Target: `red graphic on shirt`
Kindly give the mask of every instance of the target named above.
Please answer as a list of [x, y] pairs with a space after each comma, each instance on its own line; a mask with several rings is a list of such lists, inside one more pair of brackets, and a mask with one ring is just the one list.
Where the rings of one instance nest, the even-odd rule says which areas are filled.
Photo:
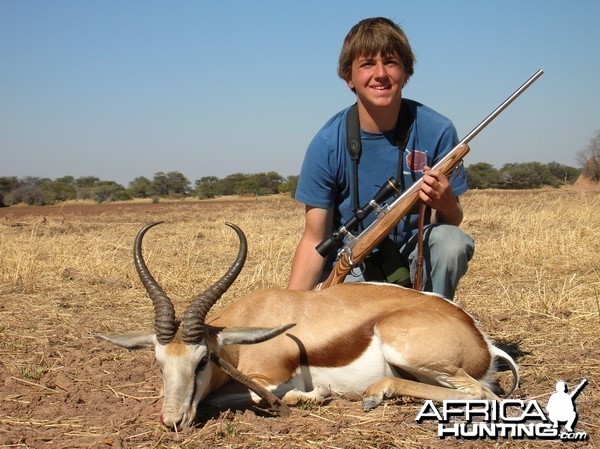
[[427, 157], [425, 153], [420, 151], [415, 150], [411, 152], [406, 156], [406, 164], [407, 168], [411, 171], [423, 171], [428, 164]]

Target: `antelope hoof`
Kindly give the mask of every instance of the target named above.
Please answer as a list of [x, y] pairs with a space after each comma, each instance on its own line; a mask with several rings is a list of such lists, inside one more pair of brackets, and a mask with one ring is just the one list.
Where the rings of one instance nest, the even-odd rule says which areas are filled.
[[376, 396], [368, 396], [363, 399], [363, 409], [366, 410], [370, 410], [378, 406], [382, 403], [382, 399]]

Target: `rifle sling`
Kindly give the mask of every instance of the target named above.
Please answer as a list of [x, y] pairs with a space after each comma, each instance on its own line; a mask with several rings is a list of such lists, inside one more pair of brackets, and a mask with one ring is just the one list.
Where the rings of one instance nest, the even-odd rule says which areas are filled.
[[413, 285], [413, 289], [420, 291], [422, 291], [424, 286], [423, 283], [423, 270], [424, 258], [423, 253], [424, 227], [429, 218], [430, 208], [424, 203], [420, 201], [418, 225], [417, 248], [417, 261]]

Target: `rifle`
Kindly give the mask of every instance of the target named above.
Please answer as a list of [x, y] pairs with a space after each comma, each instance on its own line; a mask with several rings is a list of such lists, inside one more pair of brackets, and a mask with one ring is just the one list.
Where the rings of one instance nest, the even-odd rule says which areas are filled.
[[[423, 180], [418, 180], [407, 189], [402, 194], [389, 204], [371, 204], [370, 210], [375, 210], [377, 214], [373, 222], [357, 236], [353, 235], [344, 224], [332, 236], [319, 244], [316, 249], [325, 256], [326, 249], [332, 248], [339, 239], [340, 233], [347, 238], [344, 245], [339, 251], [337, 260], [330, 275], [320, 284], [315, 288], [320, 289], [343, 282], [344, 278], [353, 267], [359, 265], [374, 248], [396, 227], [400, 220], [412, 210], [419, 200], [419, 194]], [[461, 165], [464, 158], [469, 151], [468, 143], [477, 135], [521, 94], [543, 74], [543, 70], [539, 70], [533, 75], [458, 143], [451, 151], [431, 168], [440, 171], [449, 177]], [[350, 220], [354, 224], [355, 218]]]
[[573, 392], [572, 391], [569, 395], [572, 400], [576, 399], [575, 398], [587, 384], [588, 382], [586, 378], [584, 378]]

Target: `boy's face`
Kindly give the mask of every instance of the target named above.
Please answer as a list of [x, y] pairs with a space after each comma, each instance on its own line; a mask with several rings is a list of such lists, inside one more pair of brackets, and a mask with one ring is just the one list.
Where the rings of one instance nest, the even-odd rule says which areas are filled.
[[356, 92], [359, 102], [366, 106], [385, 107], [392, 105], [397, 105], [401, 98], [401, 91], [405, 84], [408, 78], [398, 57], [394, 56], [383, 56], [380, 54], [373, 56], [362, 56], [355, 59], [352, 65], [351, 78], [346, 81], [348, 86]]

